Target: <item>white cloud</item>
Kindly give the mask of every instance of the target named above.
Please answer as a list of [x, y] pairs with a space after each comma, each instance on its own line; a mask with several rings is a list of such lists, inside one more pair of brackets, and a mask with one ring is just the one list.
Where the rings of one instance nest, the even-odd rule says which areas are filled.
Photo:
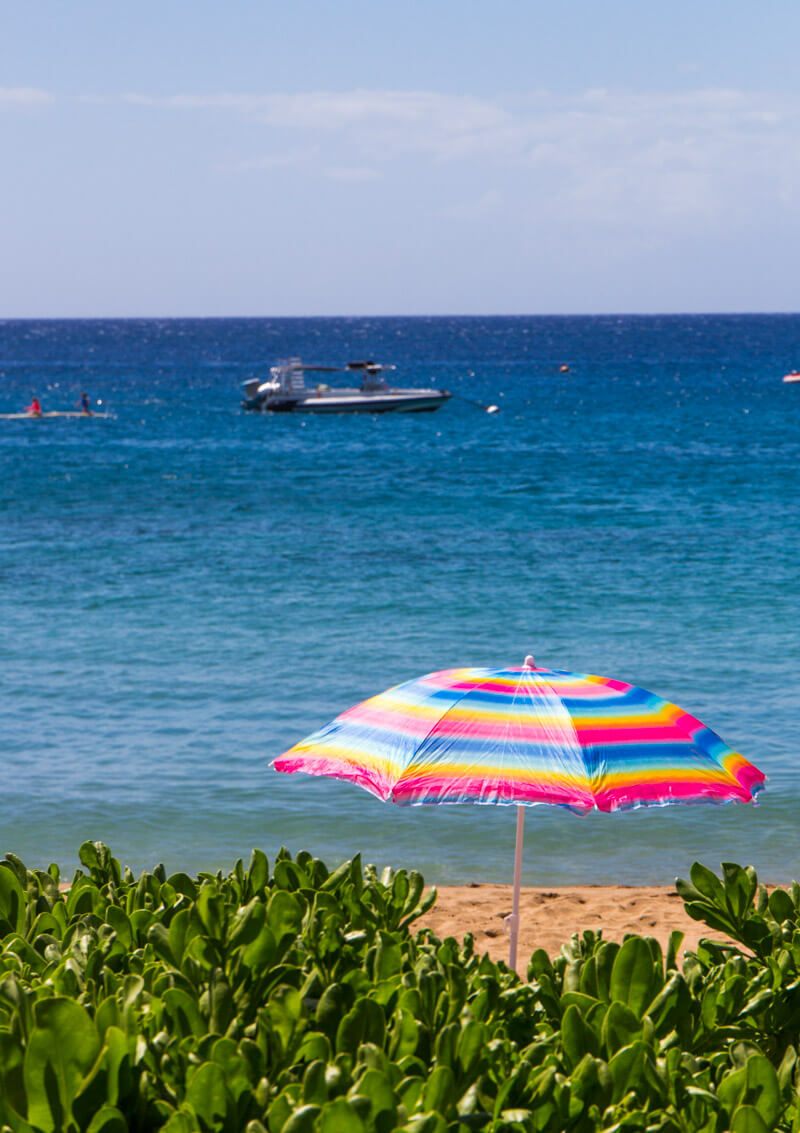
[[[485, 188], [487, 177], [512, 196], [525, 192], [561, 217], [571, 209], [588, 223], [601, 220], [611, 225], [650, 224], [654, 221], [714, 224], [721, 215], [744, 217], [751, 208], [794, 207], [798, 204], [800, 153], [800, 97], [717, 89], [659, 93], [596, 89], [568, 96], [538, 91], [526, 96], [483, 98], [434, 91], [355, 90], [342, 92], [176, 94], [168, 97], [128, 94], [125, 101], [144, 107], [185, 112], [235, 114], [264, 129], [275, 147], [275, 155], [241, 162], [239, 168], [267, 168], [301, 164], [327, 177], [342, 180], [375, 180], [391, 163], [426, 162], [433, 168], [455, 165], [484, 180], [479, 192], [449, 207], [453, 218], [470, 209], [491, 210], [496, 204]], [[281, 154], [281, 131], [302, 142]]]
[[441, 210], [441, 215], [445, 217], [458, 220], [473, 221], [481, 219], [497, 211], [502, 208], [504, 201], [502, 194], [495, 189], [490, 189], [478, 198], [454, 204]]
[[46, 91], [38, 88], [0, 88], [0, 108], [35, 106], [45, 105], [54, 101], [53, 95]]
[[339, 181], [356, 182], [373, 181], [378, 179], [382, 176], [378, 171], [372, 168], [361, 167], [330, 166], [323, 169], [323, 175], [329, 179]]
[[318, 153], [318, 147], [309, 147], [305, 148], [294, 148], [284, 151], [280, 151], [241, 161], [236, 167], [240, 171], [289, 168], [307, 165], [314, 160]]
[[187, 110], [221, 110], [253, 115], [272, 125], [288, 128], [336, 130], [363, 123], [378, 122], [393, 122], [400, 125], [433, 124], [444, 130], [461, 129], [461, 122], [467, 121], [470, 128], [495, 126], [505, 119], [507, 112], [490, 100], [428, 92], [389, 91], [357, 89], [349, 92], [312, 91], [289, 94], [254, 95], [223, 92], [205, 95], [179, 94], [161, 97], [130, 93], [122, 97], [131, 104]]

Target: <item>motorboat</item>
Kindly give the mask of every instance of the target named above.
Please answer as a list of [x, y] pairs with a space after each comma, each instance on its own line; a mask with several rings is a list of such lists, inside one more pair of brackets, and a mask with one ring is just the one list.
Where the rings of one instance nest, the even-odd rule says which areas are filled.
[[782, 379], [784, 383], [800, 383], [800, 372], [795, 371], [787, 374]]
[[[243, 408], [253, 412], [352, 413], [415, 412], [435, 410], [452, 396], [448, 391], [436, 389], [397, 388], [389, 385], [384, 374], [395, 369], [394, 365], [384, 365], [371, 360], [349, 362], [343, 367], [306, 365], [297, 357], [270, 367], [269, 380], [252, 379], [244, 383]], [[325, 374], [346, 373], [360, 375], [360, 385], [356, 387], [336, 386], [320, 380], [315, 386], [306, 383], [306, 375], [311, 373]]]

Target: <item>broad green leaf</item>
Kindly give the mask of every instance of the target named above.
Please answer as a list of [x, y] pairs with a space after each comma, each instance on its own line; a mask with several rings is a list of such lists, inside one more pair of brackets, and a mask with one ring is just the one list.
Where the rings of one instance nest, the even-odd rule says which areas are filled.
[[527, 978], [530, 983], [538, 979], [543, 975], [547, 975], [552, 981], [553, 973], [552, 963], [548, 954], [544, 949], [539, 948], [532, 953], [527, 970]]
[[322, 884], [320, 888], [322, 892], [332, 892], [339, 888], [346, 879], [349, 879], [351, 871], [352, 864], [350, 860], [342, 863], [336, 870], [331, 873]]
[[156, 922], [151, 925], [147, 931], [146, 938], [147, 943], [151, 945], [161, 960], [171, 967], [177, 966], [175, 958], [170, 947], [168, 929], [160, 922]]
[[299, 932], [303, 915], [303, 908], [299, 899], [291, 893], [280, 889], [275, 891], [271, 897], [267, 907], [267, 921], [279, 947], [288, 939], [293, 939]]
[[666, 957], [666, 969], [668, 972], [678, 968], [678, 954], [682, 943], [686, 934], [678, 930], [674, 930], [670, 932]]
[[398, 1007], [393, 1011], [392, 1018], [389, 1044], [387, 1050], [393, 1060], [398, 1061], [405, 1056], [416, 1052], [419, 1036], [419, 1027], [412, 1013], [403, 1008]]
[[69, 1123], [73, 1102], [79, 1092], [101, 1049], [101, 1041], [92, 1019], [79, 1004], [68, 999], [58, 997], [39, 1001], [34, 1008], [34, 1028], [29, 1039], [24, 1062], [24, 1080], [28, 1101], [28, 1121], [46, 1131], [55, 1130]]
[[332, 1051], [330, 1041], [326, 1035], [317, 1030], [309, 1030], [303, 1037], [296, 1053], [296, 1060], [298, 1064], [321, 1060], [327, 1064], [332, 1056]]
[[198, 1037], [208, 1033], [208, 1025], [201, 1015], [197, 1001], [183, 989], [175, 987], [167, 990], [163, 996], [164, 1007], [168, 1016], [172, 1021], [172, 1026], [179, 1037], [185, 1037], [191, 1034]]
[[399, 940], [390, 933], [380, 932], [379, 935], [375, 960], [375, 980], [384, 980], [399, 974], [402, 970], [403, 954]]
[[26, 1095], [23, 1074], [24, 1047], [19, 1037], [7, 1031], [0, 1031], [0, 1117], [3, 1113], [2, 1106], [3, 1102], [20, 1117], [26, 1113], [27, 1109]]
[[[270, 1133], [279, 1133], [291, 1116], [294, 1108], [289, 1094], [284, 1092], [278, 1095], [270, 1105], [267, 1114], [267, 1122]], [[319, 1106], [313, 1106], [314, 1112], [319, 1112]]]
[[322, 1107], [319, 1120], [319, 1133], [363, 1133], [364, 1123], [351, 1103], [344, 1098], [338, 1098]]
[[459, 1022], [453, 1022], [440, 1029], [436, 1037], [434, 1050], [436, 1064], [453, 1067], [455, 1063], [457, 1046], [461, 1028]]
[[252, 898], [249, 903], [239, 908], [234, 915], [230, 922], [228, 932], [228, 944], [232, 948], [242, 947], [252, 942], [258, 935], [266, 921], [266, 906], [256, 898]]
[[126, 950], [131, 950], [133, 945], [133, 932], [130, 920], [124, 911], [118, 906], [109, 904], [106, 909], [105, 914], [105, 918], [107, 922], [114, 930]]
[[207, 1062], [198, 1067], [190, 1080], [186, 1094], [186, 1102], [190, 1104], [199, 1117], [211, 1128], [218, 1128], [223, 1125], [232, 1105], [232, 1098], [226, 1083], [226, 1078], [221, 1066], [214, 1062]]
[[263, 973], [273, 967], [278, 955], [278, 946], [274, 935], [269, 926], [264, 924], [257, 937], [243, 948], [241, 954], [242, 963], [246, 968], [255, 973]]
[[475, 1020], [470, 1020], [462, 1027], [459, 1038], [457, 1052], [457, 1061], [462, 1074], [468, 1080], [472, 1078], [477, 1065], [483, 1057], [487, 1038], [487, 1029], [485, 1025]]
[[366, 1042], [372, 1042], [382, 1047], [385, 1033], [385, 1017], [382, 1008], [373, 1000], [363, 996], [356, 1000], [351, 1009], [343, 1017], [336, 1031], [336, 1052], [347, 1052], [354, 1056], [359, 1045]]
[[757, 888], [757, 877], [752, 867], [745, 869], [734, 863], [723, 862], [722, 867], [726, 901], [729, 911], [740, 922], [753, 907], [753, 901]]
[[[405, 869], [399, 869], [395, 875], [391, 886], [393, 903], [397, 912], [401, 912], [405, 910], [410, 888], [409, 881], [409, 877]], [[413, 893], [409, 905], [409, 910], [414, 907], [419, 895], [423, 891], [421, 886], [418, 892]]]
[[690, 877], [693, 885], [701, 894], [719, 908], [725, 908], [724, 889], [718, 877], [709, 869], [700, 863], [696, 861], [692, 865], [690, 871]]
[[448, 1129], [448, 1125], [444, 1118], [441, 1114], [434, 1112], [417, 1114], [410, 1118], [402, 1129], [406, 1133], [447, 1133]]
[[424, 1085], [422, 1093], [422, 1103], [424, 1111], [433, 1111], [440, 1114], [446, 1114], [456, 1103], [455, 1079], [452, 1070], [445, 1066], [439, 1066], [432, 1073]]
[[385, 1073], [378, 1069], [369, 1069], [359, 1079], [356, 1088], [359, 1094], [367, 1097], [370, 1101], [370, 1115], [373, 1123], [376, 1115], [383, 1113], [395, 1114], [396, 1110], [394, 1091], [390, 1082]]
[[613, 1101], [619, 1101], [631, 1090], [641, 1095], [645, 1084], [645, 1061], [650, 1053], [650, 1048], [643, 1041], [637, 1041], [618, 1051], [609, 1061], [608, 1068], [613, 1084]]
[[317, 1006], [315, 1018], [318, 1026], [328, 1037], [332, 1042], [343, 1018], [353, 1001], [353, 994], [350, 988], [338, 983], [332, 983], [325, 990]]
[[168, 877], [167, 881], [173, 890], [184, 895], [193, 901], [196, 899], [197, 891], [197, 885], [187, 874], [180, 872]]
[[625, 1005], [618, 1000], [610, 1004], [602, 1024], [602, 1041], [609, 1058], [622, 1048], [631, 1044], [642, 1032], [642, 1024], [638, 1017]]
[[562, 1017], [561, 1028], [561, 1039], [565, 1057], [570, 1068], [574, 1069], [588, 1053], [595, 1055], [599, 1054], [599, 1046], [596, 1034], [587, 1024], [582, 1013], [576, 1005], [572, 1004], [567, 1009]]
[[194, 906], [206, 931], [213, 939], [218, 940], [223, 937], [225, 928], [225, 905], [223, 897], [217, 892], [216, 885], [206, 882], [200, 888]]
[[663, 982], [660, 970], [654, 961], [650, 947], [644, 937], [632, 936], [624, 941], [615, 959], [611, 975], [610, 992], [611, 1000], [626, 1004], [639, 1019], [648, 1005], [652, 1001]]
[[134, 939], [135, 945], [144, 945], [147, 931], [154, 920], [154, 916], [151, 910], [144, 908], [138, 908], [129, 913], [129, 920]]
[[594, 1091], [598, 1081], [598, 1066], [605, 1065], [588, 1053], [574, 1069], [569, 1078], [571, 1094], [579, 1098], [585, 1099]]
[[316, 1059], [307, 1066], [302, 1081], [302, 1095], [304, 1103], [322, 1106], [328, 1102], [328, 1089], [326, 1079], [327, 1064], [321, 1059]]
[[687, 914], [695, 920], [701, 921], [713, 929], [730, 936], [736, 937], [736, 927], [727, 912], [718, 910], [709, 902], [704, 899], [702, 902], [687, 902], [684, 907]]
[[128, 1133], [128, 1125], [122, 1112], [114, 1106], [105, 1105], [96, 1112], [87, 1128], [86, 1133]]
[[[291, 1115], [281, 1128], [281, 1133], [314, 1133], [316, 1126], [316, 1120], [322, 1109], [316, 1105], [303, 1105], [293, 1111]], [[272, 1131], [272, 1123], [269, 1127]]]
[[596, 961], [597, 998], [606, 1003], [610, 1002], [612, 998], [611, 989], [611, 981], [614, 965], [621, 946], [616, 942], [604, 941], [592, 959]]
[[777, 1074], [769, 1060], [761, 1054], [754, 1053], [749, 1056], [744, 1066], [725, 1075], [718, 1087], [719, 1100], [731, 1116], [741, 1106], [754, 1106], [769, 1129], [773, 1128], [780, 1111], [780, 1092]]
[[778, 1076], [779, 1088], [781, 1092], [790, 1087], [794, 1070], [797, 1064], [797, 1052], [793, 1046], [789, 1045], [786, 1049], [780, 1065], [777, 1072]]
[[182, 965], [183, 956], [190, 924], [190, 909], [182, 909], [172, 917], [168, 930], [168, 942], [170, 950], [178, 966]]
[[406, 1109], [407, 1113], [411, 1113], [415, 1111], [421, 1097], [424, 1084], [424, 1078], [416, 1075], [408, 1075], [401, 1080], [396, 1087], [396, 1093], [398, 1098]]
[[160, 1128], [159, 1133], [197, 1133], [199, 1127], [196, 1117], [185, 1111], [173, 1111], [168, 1118], [165, 1124]]
[[651, 1019], [656, 1032], [660, 1036], [664, 1036], [675, 1026], [679, 1012], [685, 1015], [689, 996], [684, 978], [679, 972], [673, 971], [668, 981], [646, 1008], [646, 1014]]
[[266, 1013], [275, 1031], [280, 1037], [284, 1050], [288, 1048], [302, 1014], [303, 1009], [301, 996], [296, 989], [283, 984], [274, 991], [266, 1006]]
[[131, 1053], [134, 1044], [129, 1045], [128, 1038], [119, 1027], [111, 1025], [105, 1032], [103, 1058], [106, 1074], [106, 1083], [107, 1099], [112, 1105], [116, 1105], [132, 1086]]
[[730, 1125], [730, 1133], [770, 1133], [771, 1127], [767, 1125], [758, 1110], [752, 1106], [747, 1105], [737, 1108]]
[[278, 857], [273, 868], [273, 878], [276, 888], [285, 891], [296, 891], [307, 886], [308, 880], [304, 870], [288, 857], [284, 858]]
[[779, 924], [785, 921], [795, 921], [797, 918], [797, 912], [791, 898], [785, 889], [776, 889], [769, 895], [768, 902], [769, 911]]
[[5, 862], [0, 862], [0, 929], [4, 920], [10, 931], [22, 934], [25, 929], [25, 911], [27, 900], [26, 896], [12, 868]]
[[269, 875], [268, 859], [262, 850], [253, 848], [248, 869], [248, 876], [249, 892], [251, 896], [261, 894], [267, 886]]

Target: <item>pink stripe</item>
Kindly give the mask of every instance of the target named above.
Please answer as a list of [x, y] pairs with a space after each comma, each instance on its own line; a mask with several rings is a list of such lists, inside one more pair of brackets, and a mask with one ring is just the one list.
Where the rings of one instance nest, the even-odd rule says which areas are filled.
[[674, 725], [647, 724], [640, 721], [629, 725], [621, 724], [614, 727], [575, 725], [575, 732], [582, 746], [639, 743], [647, 744], [662, 742], [686, 742], [691, 740], [693, 735]]
[[492, 680], [490, 677], [470, 679], [455, 679], [444, 684], [436, 686], [442, 691], [465, 692], [480, 690], [481, 691], [493, 692], [511, 698], [516, 694], [519, 686], [513, 683]]
[[729, 766], [727, 760], [724, 761], [726, 768], [736, 779], [743, 788], [750, 792], [755, 788], [762, 786], [767, 780], [766, 775], [753, 765], [749, 763], [741, 756], [736, 753], [739, 759], [742, 761], [740, 766], [733, 765]]
[[381, 707], [366, 702], [344, 712], [337, 719], [341, 721], [354, 722], [395, 732], [401, 732], [406, 736], [414, 738], [423, 738], [430, 731], [434, 717], [427, 719], [412, 714], [400, 707], [396, 709], [386, 705]]
[[[414, 683], [444, 691], [468, 692], [475, 689], [513, 696], [521, 686], [534, 698], [537, 693], [524, 678], [530, 676], [549, 686], [541, 695], [548, 696], [553, 690], [562, 697], [571, 695], [588, 699], [605, 697], [610, 692], [627, 693], [636, 687], [627, 682], [591, 675], [562, 674], [548, 669], [529, 669], [520, 667], [491, 672], [479, 672], [461, 669], [437, 671], [420, 678]], [[513, 677], [518, 677], [519, 681], [515, 683]]]
[[387, 801], [391, 795], [391, 787], [389, 781], [384, 777], [363, 767], [357, 767], [340, 760], [310, 756], [282, 756], [273, 761], [273, 765], [277, 771], [288, 773], [302, 772], [310, 775], [327, 776], [354, 782], [383, 801]]
[[529, 783], [505, 778], [494, 781], [489, 778], [462, 776], [447, 777], [421, 774], [413, 776], [404, 776], [396, 786], [392, 794], [393, 801], [404, 802], [429, 798], [433, 801], [458, 801], [462, 802], [488, 800], [527, 803], [540, 802], [589, 808], [593, 805], [591, 792], [576, 785], [572, 787], [556, 784]]
[[428, 719], [398, 710], [373, 708], [362, 705], [357, 709], [350, 710], [340, 718], [377, 728], [399, 733], [404, 737], [415, 739], [427, 736], [467, 736], [478, 739], [503, 740], [513, 729], [513, 736], [528, 742], [552, 743], [565, 730], [561, 724], [555, 721], [549, 726], [524, 721], [515, 716], [505, 715], [494, 721], [480, 720], [467, 710], [459, 717], [458, 712], [451, 712], [437, 721], [434, 717]]
[[734, 782], [716, 783], [712, 781], [688, 782], [678, 782], [666, 780], [636, 786], [612, 788], [596, 791], [595, 802], [599, 811], [608, 812], [633, 805], [652, 804], [708, 799], [722, 801], [734, 801], [749, 802], [751, 797], [749, 791]]

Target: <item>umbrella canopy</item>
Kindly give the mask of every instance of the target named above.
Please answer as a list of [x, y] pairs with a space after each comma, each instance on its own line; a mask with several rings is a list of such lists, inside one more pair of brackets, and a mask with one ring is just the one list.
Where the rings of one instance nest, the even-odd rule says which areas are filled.
[[766, 776], [696, 718], [651, 692], [618, 680], [537, 667], [529, 655], [523, 667], [502, 669], [463, 668], [441, 671], [398, 685], [351, 708], [273, 761], [276, 770], [329, 776], [355, 782], [381, 799], [403, 805], [450, 803], [518, 804], [514, 907], [509, 927], [512, 939], [511, 962], [514, 967], [524, 805], [555, 804], [581, 814], [677, 803], [753, 802]]

